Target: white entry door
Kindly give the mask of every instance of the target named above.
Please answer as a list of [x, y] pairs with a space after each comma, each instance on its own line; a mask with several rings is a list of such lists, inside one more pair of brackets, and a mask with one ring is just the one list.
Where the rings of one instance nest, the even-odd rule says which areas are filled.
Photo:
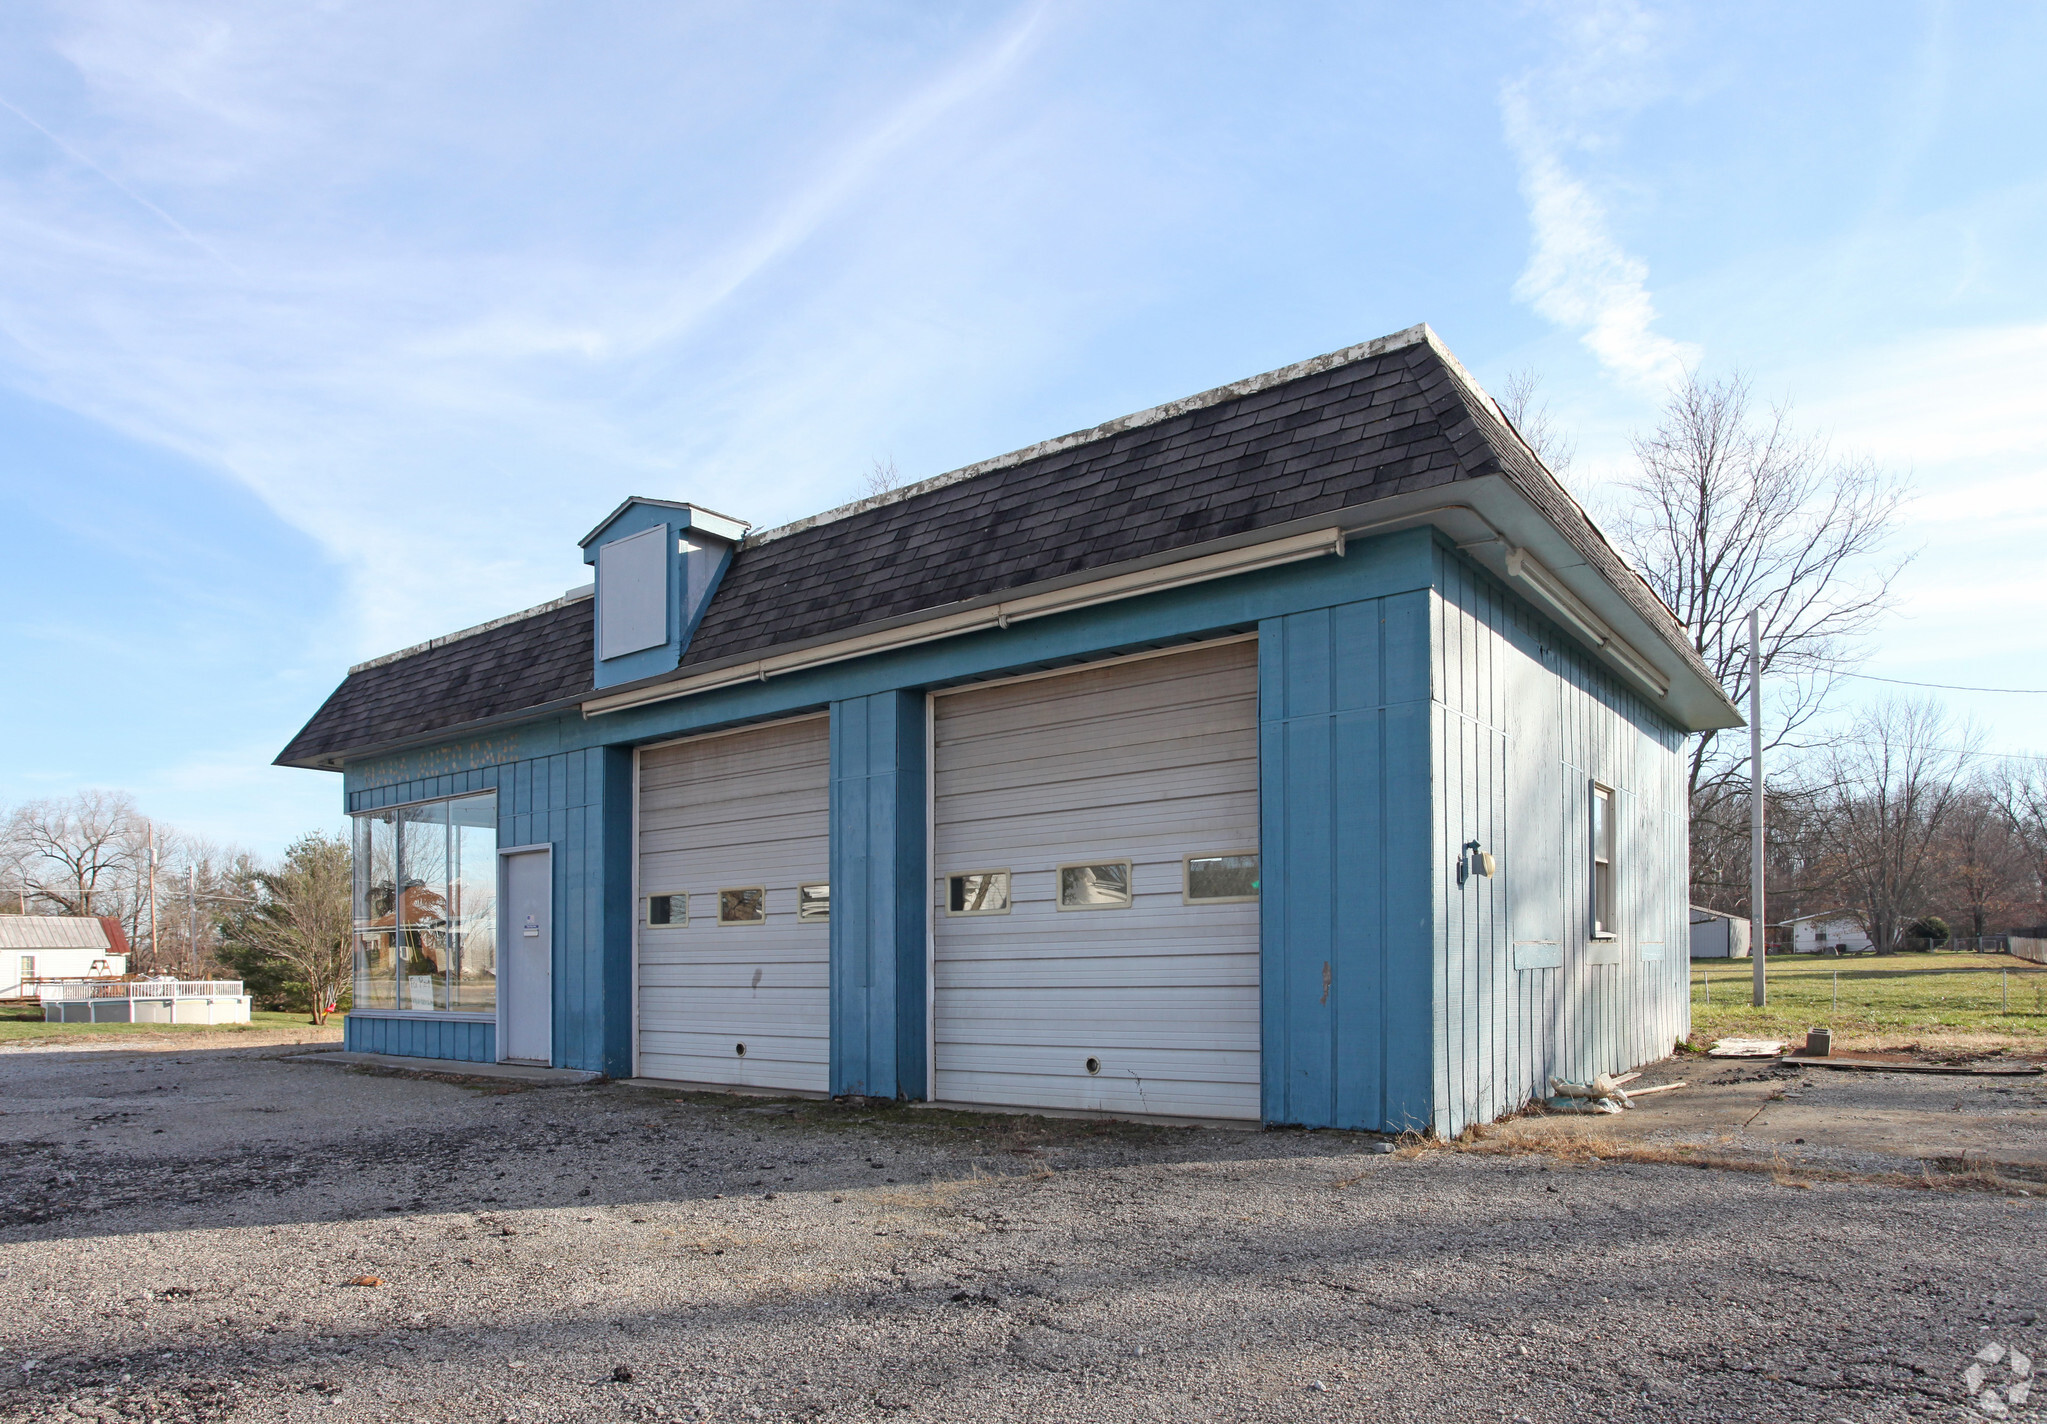
[[939, 1100], [1217, 1118], [1256, 1118], [1259, 1113], [1259, 987], [1256, 643], [1243, 640], [941, 695], [934, 699], [935, 1086]]
[[501, 955], [500, 992], [501, 1060], [543, 1064], [552, 1063], [552, 847], [541, 846], [506, 850], [501, 855], [504, 913], [500, 919]]
[[825, 1092], [829, 1079], [829, 720], [818, 716], [644, 749], [639, 758], [638, 1061], [642, 1077]]

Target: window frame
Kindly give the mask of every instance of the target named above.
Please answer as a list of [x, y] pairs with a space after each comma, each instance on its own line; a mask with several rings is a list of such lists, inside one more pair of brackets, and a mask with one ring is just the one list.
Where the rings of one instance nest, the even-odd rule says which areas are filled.
[[[717, 891], [717, 924], [721, 927], [761, 927], [767, 923], [768, 912], [767, 899], [768, 889], [762, 885], [734, 887], [720, 887]], [[743, 895], [751, 892], [759, 894], [759, 917], [742, 919], [728, 918], [726, 911], [727, 895]]]
[[[1015, 896], [1015, 875], [1009, 867], [974, 869], [944, 873], [945, 893], [942, 910], [949, 917], [975, 917], [1009, 915], [1013, 907]], [[1002, 908], [997, 909], [971, 909], [953, 910], [952, 905], [952, 885], [955, 880], [977, 875], [984, 876], [1002, 876], [1005, 889]]]
[[[686, 929], [691, 921], [688, 903], [690, 896], [689, 892], [677, 890], [672, 891], [648, 893], [642, 897], [643, 911], [641, 922], [643, 928], [654, 931]], [[672, 919], [662, 923], [656, 923], [651, 916], [652, 904], [656, 899], [681, 900], [683, 904], [683, 913], [680, 919]]]
[[[503, 925], [498, 921], [499, 859], [502, 851], [501, 788], [488, 786], [452, 794], [412, 798], [348, 813], [348, 843], [354, 863], [350, 887], [350, 965], [348, 977], [352, 1016], [482, 1023], [494, 1022], [501, 1016]], [[440, 905], [439, 919], [413, 917], [406, 902], [408, 871], [405, 828], [408, 823], [437, 826], [443, 834], [439, 895], [431, 895], [432, 882], [418, 882]], [[390, 827], [391, 907], [386, 917], [369, 916], [369, 897], [377, 891], [375, 855], [365, 853], [376, 822]], [[492, 1004], [489, 1008], [456, 1007], [457, 989], [472, 980], [457, 969], [480, 945], [487, 946]], [[388, 1003], [366, 1002], [363, 962], [381, 936], [390, 961]], [[490, 850], [482, 857], [489, 870], [476, 878], [466, 872], [474, 857], [462, 834], [464, 828], [489, 831]], [[436, 952], [442, 957], [431, 976], [406, 973], [408, 954]], [[486, 801], [491, 805], [487, 822], [456, 819], [457, 805]], [[411, 1002], [419, 993], [419, 979], [433, 980], [432, 996], [446, 999], [445, 1006], [420, 1007]], [[439, 808], [439, 819], [406, 816], [423, 808]], [[480, 903], [488, 909], [473, 908], [470, 896], [482, 881]], [[407, 936], [436, 937], [435, 944], [408, 943]], [[489, 934], [477, 933], [487, 916]]]
[[[800, 883], [797, 887], [797, 919], [800, 924], [830, 923], [830, 881]], [[824, 890], [822, 913], [816, 912], [815, 906], [808, 902], [807, 892], [818, 889]]]
[[[1588, 804], [1588, 861], [1592, 939], [1596, 941], [1610, 941], [1618, 938], [1616, 923], [1618, 911], [1618, 797], [1614, 788], [1596, 780], [1591, 782]], [[1603, 798], [1605, 812], [1602, 822], [1601, 807]], [[1605, 845], [1601, 845], [1603, 828]]]
[[[1135, 890], [1134, 881], [1134, 864], [1129, 858], [1109, 857], [1094, 857], [1056, 864], [1054, 868], [1054, 905], [1058, 912], [1089, 912], [1128, 909], [1134, 907]], [[1064, 900], [1065, 872], [1069, 870], [1120, 864], [1124, 871], [1125, 897], [1121, 903], [1069, 904]]]
[[1195, 860], [1215, 860], [1236, 857], [1249, 857], [1259, 861], [1257, 878], [1262, 888], [1262, 852], [1256, 848], [1190, 853], [1182, 857], [1182, 896], [1184, 906], [1251, 903], [1257, 903], [1262, 897], [1261, 892], [1243, 896], [1196, 896], [1192, 894], [1191, 865]]

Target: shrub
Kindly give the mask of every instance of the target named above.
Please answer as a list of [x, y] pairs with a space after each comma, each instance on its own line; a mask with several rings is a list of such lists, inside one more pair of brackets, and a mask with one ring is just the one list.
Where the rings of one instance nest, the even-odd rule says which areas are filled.
[[1930, 948], [1938, 948], [1951, 940], [1951, 930], [1945, 921], [1937, 916], [1927, 916], [1912, 921], [1907, 927], [1907, 936], [1925, 941]]

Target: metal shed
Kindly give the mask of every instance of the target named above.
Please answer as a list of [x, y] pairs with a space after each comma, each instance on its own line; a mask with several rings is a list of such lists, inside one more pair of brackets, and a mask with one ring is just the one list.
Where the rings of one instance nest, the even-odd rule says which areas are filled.
[[1690, 922], [1690, 958], [1748, 958], [1751, 951], [1751, 927], [1748, 918], [1735, 916], [1693, 905]]

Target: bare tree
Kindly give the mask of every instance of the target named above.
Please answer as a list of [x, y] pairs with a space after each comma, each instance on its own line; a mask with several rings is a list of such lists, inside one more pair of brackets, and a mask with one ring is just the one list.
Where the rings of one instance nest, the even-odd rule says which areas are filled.
[[1831, 843], [1840, 878], [1879, 950], [1897, 946], [1905, 925], [1926, 906], [1938, 865], [1939, 844], [1962, 803], [1975, 747], [1975, 733], [1953, 727], [1937, 701], [1892, 700], [1866, 710], [1827, 755], [1828, 785], [1823, 795], [1830, 813], [1824, 832]]
[[1937, 898], [1964, 934], [1978, 938], [1986, 935], [1993, 920], [2004, 926], [2033, 907], [2032, 858], [1995, 796], [1988, 779], [1968, 786], [1959, 799], [1938, 844], [1936, 871], [1941, 887]]
[[1542, 376], [1532, 369], [1525, 368], [1508, 373], [1498, 403], [1515, 430], [1549, 470], [1561, 480], [1568, 472], [1575, 458], [1576, 440], [1564, 432], [1551, 416], [1547, 402], [1538, 398]]
[[30, 903], [53, 907], [61, 915], [85, 916], [118, 912], [106, 899], [131, 882], [136, 865], [137, 834], [143, 822], [129, 793], [92, 789], [66, 797], [30, 802], [16, 808], [7, 819], [5, 835], [20, 894]]
[[338, 1001], [349, 971], [352, 900], [352, 856], [347, 840], [314, 832], [291, 844], [277, 870], [258, 872], [252, 877], [257, 888], [256, 904], [226, 917], [223, 928], [230, 942], [283, 964], [292, 987], [302, 990], [312, 1024], [323, 1024], [329, 1005]]
[[[1746, 620], [1752, 608], [1762, 614], [1762, 670], [1767, 680], [1766, 753], [1801, 751], [1835, 674], [1853, 661], [1860, 640], [1889, 605], [1891, 584], [1909, 558], [1885, 555], [1904, 493], [1902, 485], [1867, 461], [1833, 458], [1822, 441], [1796, 434], [1783, 407], [1756, 410], [1745, 377], [1709, 382], [1693, 372], [1671, 392], [1656, 430], [1633, 441], [1638, 471], [1623, 483], [1609, 522], [1624, 553], [1682, 624], [1709, 670], [1739, 705], [1747, 696], [1749, 673]], [[1748, 738], [1707, 731], [1693, 742], [1687, 770], [1693, 820], [1694, 867], [1699, 883], [1711, 886], [1738, 857], [1739, 842], [1747, 835]]]
[[158, 826], [158, 841], [161, 865], [157, 898], [157, 921], [152, 933], [132, 940], [144, 966], [154, 971], [202, 974], [218, 960], [223, 943], [222, 921], [257, 898], [259, 865], [248, 851]]
[[[104, 916], [118, 921], [128, 942], [130, 969], [139, 972], [201, 971], [219, 946], [216, 922], [221, 910], [250, 894], [248, 880], [255, 867], [248, 853], [142, 817], [128, 792], [97, 790], [22, 805], [0, 817], [0, 895], [8, 912]], [[150, 896], [151, 840], [157, 859], [156, 895]]]
[[2002, 759], [1987, 778], [1987, 791], [2002, 814], [2025, 861], [2018, 893], [2031, 903], [2023, 912], [2034, 924], [2047, 924], [2047, 758]]

